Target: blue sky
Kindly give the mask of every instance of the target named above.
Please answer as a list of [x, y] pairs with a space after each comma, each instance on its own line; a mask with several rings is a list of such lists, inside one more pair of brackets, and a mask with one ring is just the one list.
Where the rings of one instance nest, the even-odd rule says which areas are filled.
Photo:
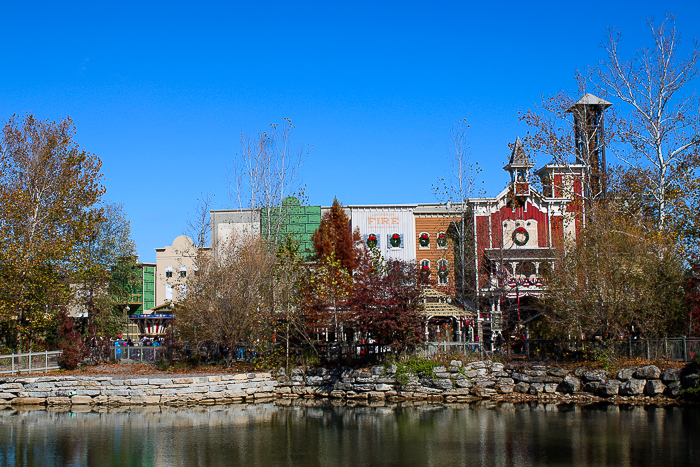
[[0, 50], [0, 120], [5, 121], [13, 114], [33, 113], [37, 118], [54, 120], [69, 116], [76, 122], [78, 144], [102, 159], [107, 201], [124, 204], [142, 261], [155, 261], [154, 248], [168, 245], [186, 229], [186, 221], [202, 192], [213, 193], [213, 208], [234, 207], [228, 193], [227, 177], [242, 133], [252, 135], [288, 117], [294, 122], [293, 143], [313, 145], [301, 173], [310, 204], [329, 205], [335, 196], [344, 204], [435, 202], [431, 187], [447, 173], [451, 125], [465, 117], [470, 124], [469, 141], [473, 160], [479, 162], [488, 195], [496, 194], [506, 182], [502, 168], [509, 153], [507, 144], [528, 131], [517, 112], [531, 108], [545, 95], [575, 89], [574, 74], [606, 57], [599, 45], [609, 25], [622, 30], [627, 54], [650, 42], [646, 19], [673, 13], [687, 49], [700, 34], [700, 1], [526, 2], [231, 2], [211, 3], [121, 2], [8, 2], [3, 8], [3, 46]]

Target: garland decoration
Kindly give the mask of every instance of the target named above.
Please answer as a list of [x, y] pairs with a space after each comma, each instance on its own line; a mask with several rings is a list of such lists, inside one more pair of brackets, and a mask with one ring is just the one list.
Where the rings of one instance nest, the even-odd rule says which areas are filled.
[[398, 233], [394, 233], [390, 238], [390, 242], [391, 246], [395, 248], [400, 246], [401, 244], [401, 238], [399, 234]]
[[368, 247], [371, 248], [376, 248], [378, 242], [377, 238], [375, 234], [369, 234], [366, 242]]
[[522, 246], [528, 243], [530, 237], [528, 231], [523, 227], [519, 227], [514, 230], [512, 235], [512, 239], [515, 244], [519, 246]]
[[449, 272], [447, 266], [443, 264], [444, 265], [440, 265], [438, 271], [438, 276], [443, 279], [447, 277], [449, 274]]
[[439, 247], [446, 247], [447, 243], [447, 237], [445, 233], [444, 232], [440, 232], [438, 235], [437, 239], [437, 243]]
[[419, 243], [421, 247], [425, 247], [429, 246], [430, 240], [429, 234], [425, 233], [422, 233], [419, 238]]

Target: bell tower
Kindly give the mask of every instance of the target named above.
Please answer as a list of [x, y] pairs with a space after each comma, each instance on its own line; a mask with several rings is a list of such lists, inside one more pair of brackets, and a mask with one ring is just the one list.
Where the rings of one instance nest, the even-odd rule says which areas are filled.
[[517, 198], [526, 198], [530, 195], [529, 172], [534, 165], [526, 154], [521, 141], [517, 136], [508, 164], [503, 168], [511, 174], [511, 184], [513, 192], [513, 196]]
[[586, 189], [586, 196], [590, 201], [598, 196], [604, 196], [607, 188], [606, 181], [605, 138], [603, 112], [613, 104], [589, 93], [586, 94], [566, 111], [573, 114], [575, 154], [577, 164], [585, 165], [588, 172], [588, 181]]

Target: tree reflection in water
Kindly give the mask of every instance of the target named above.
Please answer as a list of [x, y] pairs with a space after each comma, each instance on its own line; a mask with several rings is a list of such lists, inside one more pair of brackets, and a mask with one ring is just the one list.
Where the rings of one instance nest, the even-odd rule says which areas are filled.
[[286, 406], [271, 404], [186, 407], [127, 407], [107, 409], [74, 408], [39, 410], [7, 408], [0, 410], [0, 465], [102, 465], [122, 466], [145, 465], [168, 466], [217, 465], [265, 466], [274, 465], [343, 466], [568, 465], [691, 465], [697, 460], [700, 413], [699, 408], [622, 406], [608, 405], [582, 406], [528, 403], [424, 404], [382, 404], [342, 406], [325, 401], [300, 401]]

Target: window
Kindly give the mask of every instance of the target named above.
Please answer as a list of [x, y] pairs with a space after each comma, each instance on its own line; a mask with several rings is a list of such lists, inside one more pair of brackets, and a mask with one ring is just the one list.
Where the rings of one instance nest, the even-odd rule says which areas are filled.
[[396, 233], [389, 234], [387, 235], [390, 248], [403, 248], [403, 235], [395, 232]]
[[444, 232], [439, 232], [437, 236], [437, 245], [439, 249], [446, 249], [447, 247], [448, 240], [447, 238], [447, 234]]
[[379, 236], [373, 233], [371, 233], [365, 236], [365, 242], [367, 246], [371, 249], [380, 247], [379, 242]]
[[420, 261], [420, 271], [422, 275], [426, 278], [429, 278], [430, 274], [430, 261], [426, 259]]
[[170, 266], [166, 266], [165, 277], [167, 278], [171, 278], [173, 274], [172, 271], [172, 267]]
[[186, 272], [186, 268], [185, 266], [181, 266], [180, 268], [179, 275], [180, 278], [185, 278], [187, 273]]
[[430, 234], [426, 232], [421, 232], [418, 239], [419, 243], [419, 249], [430, 249]]
[[449, 274], [448, 263], [446, 259], [442, 259], [438, 261], [438, 285], [447, 285], [448, 283]]
[[165, 299], [168, 300], [172, 300], [172, 286], [170, 285], [166, 285], [165, 295]]

